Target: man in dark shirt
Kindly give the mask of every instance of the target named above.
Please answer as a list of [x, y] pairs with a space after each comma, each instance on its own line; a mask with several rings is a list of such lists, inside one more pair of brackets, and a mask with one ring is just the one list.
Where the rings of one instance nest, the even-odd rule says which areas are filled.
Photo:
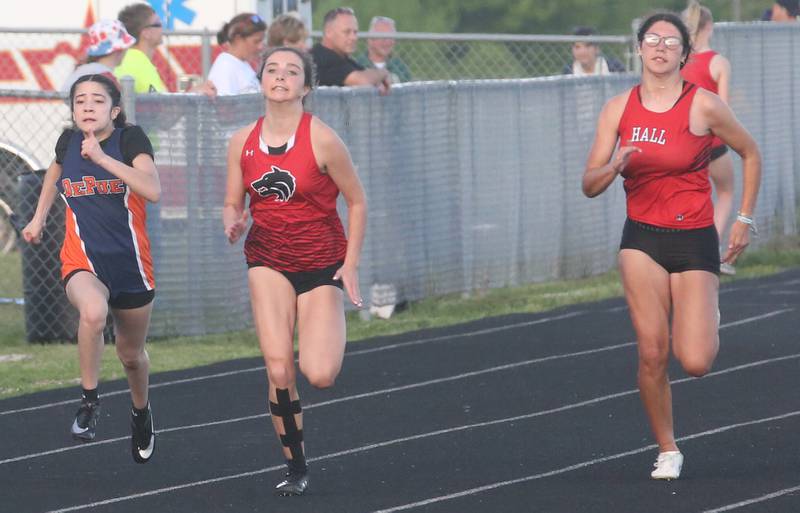
[[377, 88], [380, 94], [388, 94], [390, 87], [390, 77], [386, 69], [365, 69], [350, 57], [355, 50], [358, 37], [358, 26], [354, 11], [346, 7], [341, 7], [330, 10], [325, 16], [323, 23], [323, 36], [321, 42], [314, 45], [311, 54], [316, 64], [318, 81], [320, 86], [372, 86]]

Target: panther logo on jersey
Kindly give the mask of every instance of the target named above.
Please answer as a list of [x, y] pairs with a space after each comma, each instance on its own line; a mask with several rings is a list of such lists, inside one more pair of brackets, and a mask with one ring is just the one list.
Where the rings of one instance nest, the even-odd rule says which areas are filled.
[[260, 179], [256, 180], [251, 183], [251, 187], [262, 197], [267, 197], [271, 195], [275, 195], [275, 201], [286, 202], [292, 197], [295, 191], [296, 183], [295, 177], [288, 171], [281, 169], [276, 166], [272, 165], [271, 170], [263, 174]]

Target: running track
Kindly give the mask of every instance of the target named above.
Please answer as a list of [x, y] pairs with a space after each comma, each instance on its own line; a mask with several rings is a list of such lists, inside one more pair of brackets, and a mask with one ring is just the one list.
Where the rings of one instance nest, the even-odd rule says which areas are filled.
[[312, 467], [310, 490], [303, 498], [273, 498], [271, 490], [282, 474], [278, 445], [265, 412], [265, 377], [259, 359], [240, 360], [192, 370], [154, 375], [151, 396], [159, 436], [155, 458], [147, 465], [134, 465], [129, 453], [128, 398], [123, 382], [106, 383], [101, 391], [103, 410], [96, 443], [81, 446], [70, 441], [69, 428], [76, 406], [74, 387], [0, 401], [0, 512], [270, 512], [359, 513], [408, 511], [476, 513], [525, 512], [706, 513], [727, 511], [788, 513], [800, 511], [800, 268], [768, 278], [730, 283], [721, 289], [721, 350], [712, 373], [701, 379], [688, 378], [677, 366], [671, 370], [677, 436], [686, 460], [680, 481], [656, 482], [648, 478], [656, 452], [637, 394], [634, 337], [623, 300], [616, 299], [538, 314], [509, 316], [349, 345], [340, 380], [332, 390], [313, 390], [302, 381], [307, 451]]

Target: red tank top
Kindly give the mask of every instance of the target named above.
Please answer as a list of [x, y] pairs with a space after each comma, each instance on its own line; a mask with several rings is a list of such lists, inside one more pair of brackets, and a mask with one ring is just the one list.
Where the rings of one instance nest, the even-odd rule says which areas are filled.
[[641, 152], [633, 153], [623, 175], [627, 201], [627, 216], [636, 221], [663, 227], [685, 229], [703, 228], [713, 224], [713, 208], [708, 171], [712, 135], [698, 136], [689, 131], [689, 112], [698, 87], [685, 81], [682, 94], [670, 110], [660, 113], [649, 111], [641, 104], [640, 85], [632, 88], [624, 111], [620, 120], [618, 131], [621, 146], [631, 145], [641, 148]]
[[690, 54], [686, 64], [682, 69], [681, 74], [684, 80], [697, 85], [716, 94], [718, 93], [718, 85], [711, 76], [710, 69], [710, 62], [718, 53], [712, 50], [703, 52]]
[[[681, 74], [684, 80], [697, 85], [718, 95], [718, 84], [713, 78], [710, 71], [710, 65], [711, 61], [718, 53], [712, 50], [703, 52], [690, 54], [686, 64], [681, 70]], [[714, 137], [713, 148], [724, 144], [721, 139]]]
[[270, 154], [263, 150], [259, 140], [264, 117], [260, 117], [244, 144], [240, 160], [244, 184], [250, 197], [250, 210], [254, 224], [245, 246], [246, 255], [278, 270], [294, 272], [322, 268], [343, 259], [346, 252], [346, 241], [343, 228], [336, 209], [339, 190], [329, 175], [322, 173], [318, 166], [311, 142], [310, 129], [312, 114], [304, 113], [294, 134], [287, 143], [285, 151], [280, 154]]

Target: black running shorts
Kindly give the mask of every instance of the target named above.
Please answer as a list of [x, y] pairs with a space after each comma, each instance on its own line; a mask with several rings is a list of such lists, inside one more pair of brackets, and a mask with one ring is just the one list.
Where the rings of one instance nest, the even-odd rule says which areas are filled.
[[714, 225], [703, 228], [685, 230], [659, 227], [627, 219], [623, 231], [620, 249], [635, 249], [644, 252], [669, 273], [678, 273], [691, 270], [703, 270], [719, 275], [720, 271], [720, 259], [718, 235]]

